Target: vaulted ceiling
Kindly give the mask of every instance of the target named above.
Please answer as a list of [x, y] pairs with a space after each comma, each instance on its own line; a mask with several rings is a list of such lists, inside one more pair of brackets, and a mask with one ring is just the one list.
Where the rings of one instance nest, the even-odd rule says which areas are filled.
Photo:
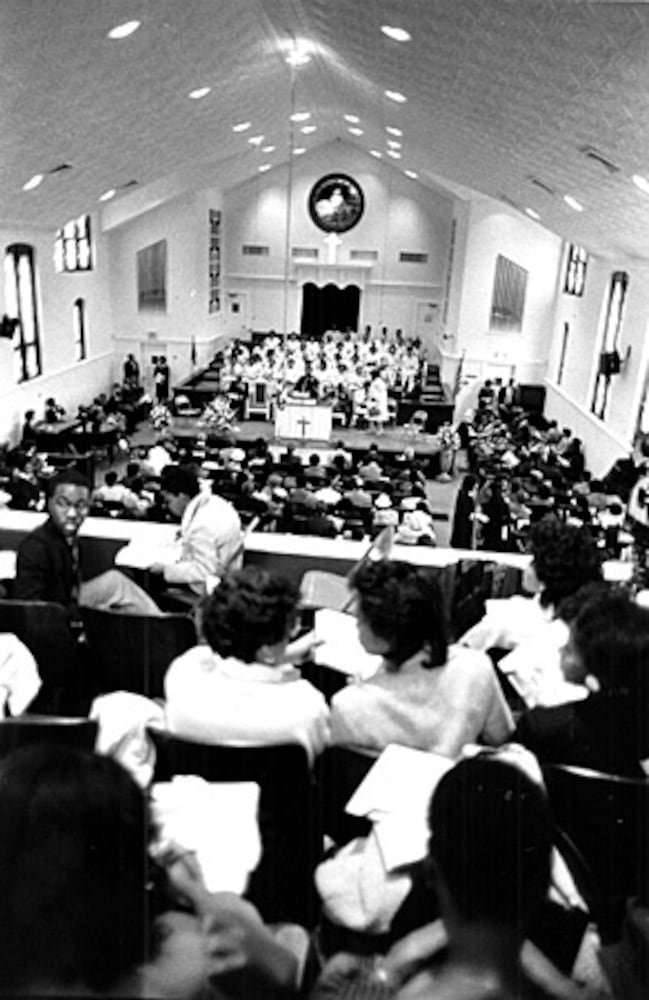
[[[115, 200], [172, 175], [207, 178], [223, 187], [257, 174], [260, 165], [284, 163], [295, 151], [342, 138], [378, 155], [393, 169], [416, 171], [418, 184], [445, 187], [464, 198], [477, 191], [539, 215], [540, 224], [594, 252], [649, 259], [649, 197], [631, 179], [649, 175], [649, 3], [593, 0], [69, 0], [0, 0], [0, 135], [0, 223], [57, 227], [73, 216], [97, 208], [101, 194], [115, 188]], [[310, 44], [310, 61], [292, 69], [285, 56], [304, 40]], [[135, 19], [140, 28], [120, 41], [108, 38], [109, 29]], [[401, 43], [383, 35], [385, 26], [405, 28], [412, 38]], [[37, 173], [45, 179], [31, 191], [22, 186]], [[290, 124], [290, 112], [310, 112], [309, 119]], [[408, 100], [397, 104], [385, 91], [400, 91]], [[188, 97], [197, 88], [211, 88], [201, 99]], [[584, 211], [568, 207], [566, 195], [578, 200]], [[235, 133], [234, 124], [250, 122], [248, 130]], [[248, 139], [264, 135], [256, 146]]]

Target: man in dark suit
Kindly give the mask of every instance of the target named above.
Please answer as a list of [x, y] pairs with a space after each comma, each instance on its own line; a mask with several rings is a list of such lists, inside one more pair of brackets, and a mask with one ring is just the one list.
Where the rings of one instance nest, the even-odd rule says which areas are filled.
[[78, 533], [90, 507], [90, 482], [75, 470], [65, 470], [49, 481], [47, 506], [49, 519], [24, 538], [18, 547], [16, 579], [13, 584], [12, 593], [15, 599], [59, 602], [69, 610], [71, 620], [76, 620], [78, 605], [133, 613], [159, 615], [161, 612], [151, 597], [129, 578], [119, 571], [111, 569], [87, 581], [82, 581]]

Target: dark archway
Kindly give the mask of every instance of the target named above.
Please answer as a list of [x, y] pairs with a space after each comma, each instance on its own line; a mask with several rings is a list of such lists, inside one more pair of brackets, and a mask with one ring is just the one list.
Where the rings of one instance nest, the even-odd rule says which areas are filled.
[[332, 284], [328, 284], [322, 289], [312, 283], [308, 283], [303, 286], [301, 326], [300, 327], [301, 334], [306, 336], [320, 338], [325, 331], [333, 329], [343, 331], [348, 328], [357, 330], [360, 304], [360, 287], [353, 285], [349, 285], [342, 289]]

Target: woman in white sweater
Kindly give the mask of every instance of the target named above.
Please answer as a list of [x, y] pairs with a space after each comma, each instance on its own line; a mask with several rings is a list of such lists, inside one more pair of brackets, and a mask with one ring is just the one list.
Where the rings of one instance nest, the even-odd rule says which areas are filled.
[[384, 658], [376, 673], [367, 680], [350, 684], [333, 698], [331, 719], [333, 743], [360, 746], [380, 751], [391, 742], [455, 757], [465, 743], [479, 741], [497, 746], [506, 741], [513, 731], [513, 722], [489, 659], [485, 654], [449, 645], [441, 592], [436, 580], [429, 571], [401, 562], [367, 563], [359, 569], [352, 582], [357, 598], [358, 633], [361, 643], [368, 652], [380, 655]]

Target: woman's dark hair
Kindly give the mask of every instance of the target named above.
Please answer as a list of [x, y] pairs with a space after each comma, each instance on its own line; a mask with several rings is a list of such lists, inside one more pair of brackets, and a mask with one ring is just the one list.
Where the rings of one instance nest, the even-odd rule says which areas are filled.
[[446, 884], [458, 913], [465, 921], [484, 921], [515, 928], [522, 936], [532, 914], [547, 892], [549, 883], [552, 836], [552, 824], [548, 802], [542, 787], [534, 783], [517, 765], [485, 755], [463, 760], [443, 776], [433, 795], [429, 813], [429, 825], [431, 830], [430, 853]]
[[649, 693], [649, 609], [640, 607], [621, 592], [610, 592], [597, 595], [584, 605], [571, 623], [571, 636], [573, 644], [580, 655], [587, 673], [596, 677], [604, 691], [626, 693], [646, 704]]
[[536, 575], [543, 587], [540, 596], [542, 606], [557, 605], [566, 597], [576, 592], [582, 585], [602, 579], [601, 566], [596, 544], [590, 532], [586, 527], [562, 523], [556, 516], [543, 517], [531, 530], [529, 539]]
[[387, 658], [396, 668], [422, 648], [427, 652], [427, 661], [422, 665], [430, 668], [443, 665], [447, 659], [448, 629], [441, 590], [437, 581], [430, 571], [403, 562], [391, 561], [368, 562], [357, 568], [350, 582], [358, 597], [358, 608], [374, 632], [389, 643]]
[[61, 987], [81, 984], [90, 991], [109, 990], [150, 956], [154, 947], [154, 921], [146, 891], [155, 866], [149, 864], [147, 850], [150, 833], [147, 804], [142, 792], [127, 772], [111, 758], [62, 746], [44, 744], [17, 750], [0, 762], [0, 981], [3, 996], [40, 983]]
[[202, 605], [202, 626], [205, 637], [211, 648], [223, 657], [231, 656], [247, 662], [253, 662], [261, 646], [275, 644], [285, 638], [293, 622], [298, 598], [297, 589], [288, 581], [277, 574], [255, 567], [247, 567], [226, 576]]

